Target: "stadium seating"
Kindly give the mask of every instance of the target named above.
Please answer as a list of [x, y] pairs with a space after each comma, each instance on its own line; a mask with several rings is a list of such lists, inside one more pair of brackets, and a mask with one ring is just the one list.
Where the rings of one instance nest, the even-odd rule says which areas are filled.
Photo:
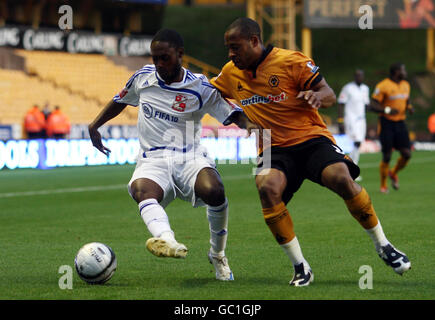
[[[0, 87], [4, 90], [0, 90], [0, 104], [5, 107], [0, 116], [0, 123], [21, 123], [26, 110], [34, 104], [42, 106], [47, 102], [52, 106], [59, 105], [70, 118], [72, 124], [86, 124], [90, 122], [113, 96], [122, 89], [122, 85], [126, 82], [133, 72], [122, 66], [116, 65], [103, 55], [81, 54], [72, 54], [57, 52], [16, 50], [17, 54], [25, 58], [25, 64], [26, 72], [22, 71], [0, 69]], [[128, 108], [120, 115], [111, 121], [112, 124], [136, 124], [137, 112], [135, 108]]]
[[[114, 95], [119, 92], [135, 70], [130, 70], [121, 63], [130, 58], [116, 57], [116, 59], [97, 54], [72, 54], [64, 52], [19, 50], [15, 50], [15, 54], [24, 58], [25, 62], [25, 71], [20, 71], [0, 68], [0, 104], [4, 110], [0, 115], [0, 123], [22, 123], [25, 113], [32, 105], [37, 104], [42, 108], [48, 101], [51, 108], [58, 105], [69, 118], [72, 124], [89, 124]], [[126, 108], [119, 116], [111, 120], [110, 124], [123, 125], [121, 124], [135, 125], [137, 120], [137, 108]], [[215, 119], [207, 115], [203, 120], [203, 125], [207, 127], [218, 127], [219, 125]], [[191, 64], [198, 65], [198, 61], [192, 58], [184, 60], [182, 64], [189, 68]], [[209, 65], [205, 72], [217, 73]], [[149, 62], [145, 58], [142, 65]], [[204, 64], [198, 66], [203, 68]], [[136, 60], [136, 64], [141, 62]]]

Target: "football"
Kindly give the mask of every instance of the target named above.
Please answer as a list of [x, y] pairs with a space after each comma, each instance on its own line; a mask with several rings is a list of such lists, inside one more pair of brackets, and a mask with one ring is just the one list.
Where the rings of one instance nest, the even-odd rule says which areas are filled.
[[80, 248], [75, 258], [75, 268], [80, 278], [90, 284], [103, 284], [109, 280], [113, 275], [117, 267], [117, 262], [115, 254], [110, 247], [102, 243], [96, 242], [86, 244]]

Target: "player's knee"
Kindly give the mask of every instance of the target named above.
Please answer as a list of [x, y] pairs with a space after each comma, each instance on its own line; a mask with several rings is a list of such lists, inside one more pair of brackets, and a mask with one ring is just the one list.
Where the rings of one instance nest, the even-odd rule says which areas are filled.
[[257, 183], [257, 187], [259, 194], [260, 198], [265, 200], [269, 200], [281, 198], [281, 194], [279, 186], [271, 180], [261, 180], [263, 181]]
[[356, 192], [357, 184], [353, 180], [347, 168], [347, 167], [340, 166], [336, 166], [325, 169], [322, 174], [322, 181], [324, 185], [335, 192], [339, 195], [344, 198], [348, 198], [352, 196]]
[[132, 188], [131, 193], [131, 194], [133, 198], [138, 204], [143, 201], [149, 199], [156, 199], [159, 203], [162, 199], [162, 196], [152, 192], [141, 190], [143, 189]]
[[391, 160], [391, 153], [384, 153], [382, 159], [383, 162], [385, 163], [389, 163]]
[[225, 201], [225, 192], [224, 187], [222, 183], [218, 181], [214, 181], [212, 182], [204, 183], [201, 187], [199, 192], [198, 192], [200, 197], [207, 205], [216, 206], [223, 204]]
[[411, 157], [411, 150], [407, 149], [406, 150], [402, 150], [401, 155], [405, 160], [409, 160]]

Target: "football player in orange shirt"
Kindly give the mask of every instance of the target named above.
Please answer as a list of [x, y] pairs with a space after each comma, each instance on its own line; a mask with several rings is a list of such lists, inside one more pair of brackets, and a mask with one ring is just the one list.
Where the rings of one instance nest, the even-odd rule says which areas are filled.
[[[394, 248], [386, 238], [366, 190], [353, 181], [359, 174], [360, 170], [340, 149], [318, 113], [318, 108], [332, 106], [336, 100], [335, 94], [322, 76], [312, 60], [299, 52], [286, 50], [269, 46], [265, 48], [261, 40], [259, 25], [253, 20], [246, 18], [239, 18], [227, 28], [224, 38], [230, 61], [223, 68], [221, 73], [210, 82], [219, 89], [223, 96], [237, 100], [247, 118], [262, 130], [271, 129], [271, 150], [266, 146], [260, 146], [259, 162], [255, 179], [266, 223], [277, 241], [292, 262], [295, 272], [290, 284], [294, 286], [308, 286], [313, 280], [313, 272], [303, 255], [297, 238], [294, 232], [293, 223], [286, 205], [305, 180], [308, 179], [328, 188], [343, 198], [350, 212], [370, 236], [380, 257], [399, 274], [403, 274], [411, 265], [406, 255]], [[270, 168], [262, 164], [263, 148], [271, 154]], [[245, 126], [243, 117], [234, 120], [241, 127]]]
[[[406, 80], [407, 74], [405, 65], [401, 63], [396, 63], [390, 66], [390, 77], [378, 83], [372, 95], [370, 110], [380, 113], [379, 118], [379, 138], [381, 143], [383, 156], [380, 165], [380, 177], [381, 181], [380, 190], [383, 193], [388, 193], [387, 181], [387, 177], [390, 177], [393, 189], [398, 190], [399, 186], [398, 172], [406, 166], [411, 157], [411, 147], [408, 130], [405, 122], [407, 110], [410, 114], [414, 113], [413, 106], [409, 104], [410, 86]], [[399, 151], [400, 155], [395, 166], [392, 170], [389, 169], [393, 148]]]

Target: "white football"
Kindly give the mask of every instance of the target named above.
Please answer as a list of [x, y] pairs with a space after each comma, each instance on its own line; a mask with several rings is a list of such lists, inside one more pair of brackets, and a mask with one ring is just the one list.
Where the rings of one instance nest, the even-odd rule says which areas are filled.
[[78, 252], [75, 258], [75, 268], [80, 278], [86, 282], [92, 284], [102, 284], [108, 281], [113, 275], [117, 267], [117, 262], [115, 254], [110, 247], [102, 243], [97, 242], [94, 242], [83, 245]]

